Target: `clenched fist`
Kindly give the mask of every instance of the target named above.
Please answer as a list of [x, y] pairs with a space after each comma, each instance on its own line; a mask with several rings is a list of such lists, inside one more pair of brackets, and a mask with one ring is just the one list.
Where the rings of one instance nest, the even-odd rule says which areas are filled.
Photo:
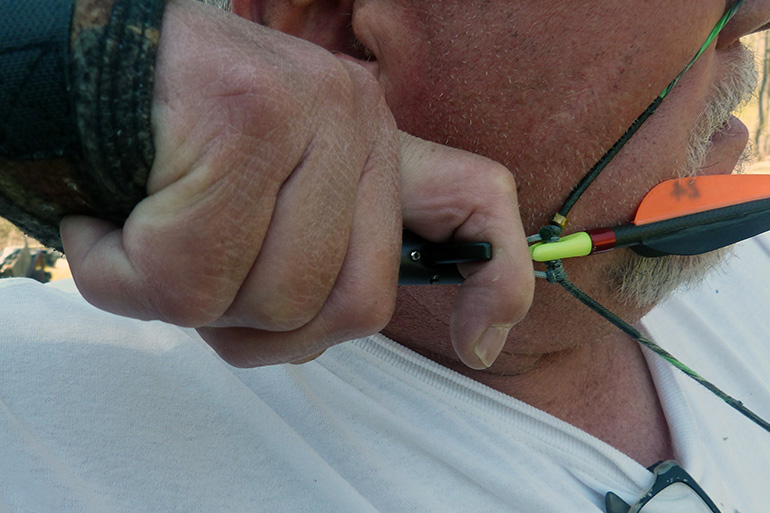
[[533, 277], [516, 203], [513, 179], [505, 168], [486, 159], [399, 133], [375, 79], [363, 68], [314, 45], [192, 2], [172, 1], [167, 6], [159, 50], [152, 117], [157, 153], [148, 182], [148, 197], [138, 204], [123, 227], [92, 218], [68, 217], [61, 225], [62, 240], [77, 284], [84, 296], [102, 309], [141, 319], [156, 319], [196, 328], [223, 358], [234, 365], [249, 366], [306, 360], [336, 343], [379, 331], [388, 323], [395, 304], [402, 225], [431, 240], [491, 241], [495, 252], [492, 262], [462, 268], [467, 277], [455, 305], [453, 338], [460, 357], [470, 366], [483, 367], [474, 346], [489, 326], [510, 326], [524, 315], [531, 300]]

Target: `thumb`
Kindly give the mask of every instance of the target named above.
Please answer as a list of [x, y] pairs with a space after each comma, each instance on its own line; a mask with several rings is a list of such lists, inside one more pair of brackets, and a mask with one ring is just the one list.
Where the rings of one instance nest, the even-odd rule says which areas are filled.
[[482, 369], [491, 366], [503, 347], [510, 329], [524, 317], [531, 304], [534, 291], [534, 272], [519, 212], [515, 182], [511, 173], [501, 164], [474, 154], [429, 142], [401, 133], [402, 198], [404, 226], [425, 238], [434, 241], [478, 242], [487, 241], [492, 244], [493, 256], [489, 262], [460, 265], [460, 270], [465, 279], [455, 299], [450, 320], [450, 332], [454, 348], [461, 360], [471, 368]]

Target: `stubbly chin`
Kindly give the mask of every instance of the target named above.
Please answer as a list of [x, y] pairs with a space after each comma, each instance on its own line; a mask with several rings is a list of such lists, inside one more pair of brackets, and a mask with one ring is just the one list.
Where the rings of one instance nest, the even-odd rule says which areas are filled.
[[733, 172], [739, 160], [745, 149], [749, 139], [749, 129], [737, 118], [733, 115], [721, 130], [713, 135], [710, 140], [710, 148], [707, 154], [705, 165], [699, 170], [698, 174], [714, 175], [715, 174], [729, 174]]

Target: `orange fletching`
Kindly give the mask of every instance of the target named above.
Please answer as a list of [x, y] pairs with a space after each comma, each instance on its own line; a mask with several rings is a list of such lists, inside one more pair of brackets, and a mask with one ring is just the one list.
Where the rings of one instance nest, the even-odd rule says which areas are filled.
[[756, 175], [705, 175], [664, 181], [652, 189], [643, 199], [638, 209], [633, 224], [640, 225], [668, 219], [770, 197], [770, 175], [754, 174]]

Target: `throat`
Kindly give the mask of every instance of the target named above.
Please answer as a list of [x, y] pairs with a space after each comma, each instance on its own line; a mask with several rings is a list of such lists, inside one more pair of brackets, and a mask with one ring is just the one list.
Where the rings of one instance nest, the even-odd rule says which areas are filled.
[[646, 361], [638, 345], [621, 335], [606, 340], [545, 356], [528, 371], [514, 376], [497, 374], [490, 370], [483, 372], [465, 370], [461, 372], [484, 384], [525, 402], [579, 428], [629, 456], [647, 468], [658, 461], [674, 458], [669, 428]]
[[[533, 406], [569, 423], [621, 451], [646, 467], [674, 456], [668, 425], [646, 361], [638, 344], [608, 324], [606, 331], [591, 325], [589, 330], [571, 334], [577, 346], [552, 345], [554, 335], [541, 333], [542, 324], [535, 315], [528, 330], [523, 328], [524, 322], [514, 329], [523, 332], [521, 339], [535, 342], [515, 354], [504, 351], [492, 367], [484, 371], [475, 371], [461, 364], [455, 354], [448, 335], [449, 309], [455, 294], [449, 287], [437, 287], [428, 291], [419, 288], [419, 297], [408, 287], [402, 287], [394, 320], [383, 333], [421, 354], [472, 379]], [[554, 289], [544, 289], [540, 294], [546, 296]], [[517, 339], [510, 347], [522, 348]], [[639, 318], [632, 314], [625, 318]], [[585, 315], [581, 307], [579, 315]]]

